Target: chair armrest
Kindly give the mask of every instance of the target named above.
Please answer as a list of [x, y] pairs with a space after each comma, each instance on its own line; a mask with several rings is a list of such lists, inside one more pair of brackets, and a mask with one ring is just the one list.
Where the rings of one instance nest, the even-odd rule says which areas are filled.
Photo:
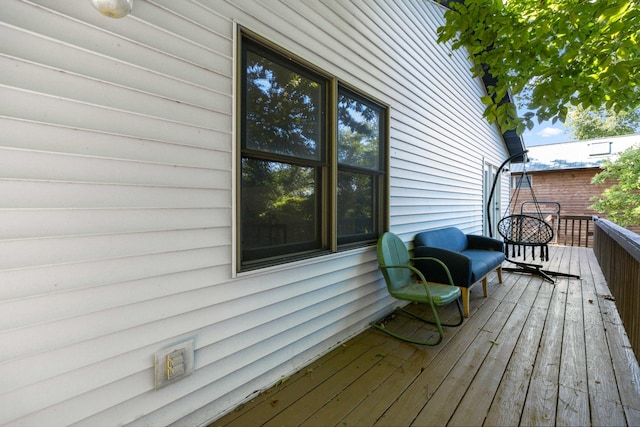
[[449, 283], [449, 275], [446, 271], [442, 269], [440, 264], [430, 259], [425, 260], [421, 258], [435, 258], [445, 265], [448, 269], [454, 284], [458, 286], [469, 287], [472, 274], [470, 258], [458, 252], [439, 248], [423, 246], [414, 248], [414, 259], [415, 265], [425, 276], [430, 278], [432, 282], [445, 283]]
[[[379, 267], [382, 271], [389, 269], [408, 269], [414, 273], [415, 273], [419, 280], [419, 283], [423, 285], [425, 291], [425, 295], [431, 300], [431, 293], [429, 289], [429, 283], [425, 277], [422, 272], [415, 267], [411, 265], [379, 265]], [[452, 286], [455, 286], [453, 282], [450, 274], [448, 269], [444, 263], [437, 259], [429, 257], [421, 259], [423, 260], [434, 262], [442, 267], [442, 268], [446, 273], [449, 279], [447, 283]], [[389, 291], [391, 295], [401, 299], [406, 299], [399, 295], [394, 293], [394, 291], [389, 288]]]
[[[379, 263], [379, 267], [382, 271], [389, 269], [408, 269], [417, 275], [419, 280], [424, 286], [426, 295], [431, 298], [429, 290], [427, 285], [427, 281], [422, 273], [415, 267], [411, 265], [380, 265]], [[393, 296], [393, 292], [391, 292]]]
[[[445, 263], [439, 259], [434, 257], [420, 257], [418, 258], [412, 258], [411, 260], [415, 262], [417, 261], [421, 262], [423, 261], [427, 261], [435, 263], [439, 265], [445, 273], [447, 277], [447, 280], [445, 284], [448, 284], [452, 286], [455, 286], [449, 269]], [[439, 283], [443, 283], [441, 280]], [[421, 275], [424, 277], [422, 273]]]
[[426, 282], [426, 280], [422, 272], [418, 269], [412, 265], [408, 264], [405, 264], [401, 265], [379, 265], [380, 270], [389, 269], [398, 269], [402, 268], [404, 269], [408, 269], [417, 275], [420, 280], [424, 282]]
[[469, 249], [474, 249], [487, 250], [498, 251], [502, 252], [504, 249], [503, 242], [497, 239], [491, 238], [485, 236], [473, 235], [467, 235], [468, 245]]

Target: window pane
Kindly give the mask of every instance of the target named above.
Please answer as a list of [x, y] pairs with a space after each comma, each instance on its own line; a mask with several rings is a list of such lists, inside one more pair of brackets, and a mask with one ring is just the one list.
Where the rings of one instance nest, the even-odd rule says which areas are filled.
[[318, 225], [317, 185], [316, 170], [312, 167], [302, 167], [283, 163], [249, 159], [243, 159], [242, 163], [241, 220], [241, 244], [243, 255], [243, 261], [248, 261], [320, 248]]
[[381, 109], [372, 104], [361, 101], [359, 97], [353, 96], [343, 90], [339, 95], [338, 104], [338, 161], [342, 164], [376, 170], [380, 169], [380, 147]]
[[374, 176], [367, 174], [344, 172], [338, 172], [337, 200], [337, 207], [338, 237], [343, 239], [342, 243], [348, 241], [361, 240], [364, 235], [375, 233], [373, 211], [374, 213]]
[[246, 60], [246, 74], [245, 87], [246, 99], [244, 123], [244, 129], [246, 133], [245, 147], [249, 149], [313, 160], [322, 160], [321, 142], [323, 125], [323, 100], [324, 86], [322, 81], [303, 75], [288, 64], [284, 66], [258, 53], [247, 51]]

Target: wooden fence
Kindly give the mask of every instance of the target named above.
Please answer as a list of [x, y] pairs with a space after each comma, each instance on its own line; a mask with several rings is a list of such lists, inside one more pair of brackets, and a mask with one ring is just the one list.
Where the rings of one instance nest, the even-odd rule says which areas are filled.
[[635, 355], [640, 355], [640, 294], [640, 236], [637, 234], [616, 225], [609, 221], [594, 216], [594, 251], [616, 304]]

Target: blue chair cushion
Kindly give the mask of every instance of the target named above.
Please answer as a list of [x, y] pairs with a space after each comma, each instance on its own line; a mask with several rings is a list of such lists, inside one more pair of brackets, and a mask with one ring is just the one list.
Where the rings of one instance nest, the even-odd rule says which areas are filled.
[[471, 259], [471, 284], [475, 283], [491, 271], [499, 266], [505, 260], [505, 256], [503, 252], [469, 249], [463, 252], [464, 255]]

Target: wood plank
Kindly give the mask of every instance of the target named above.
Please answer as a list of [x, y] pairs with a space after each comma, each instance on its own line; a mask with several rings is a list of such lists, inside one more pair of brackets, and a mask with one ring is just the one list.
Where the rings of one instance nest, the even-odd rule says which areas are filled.
[[440, 351], [434, 359], [429, 360], [424, 370], [409, 387], [405, 389], [394, 404], [375, 424], [380, 426], [397, 425], [409, 425], [419, 413], [435, 390], [434, 384], [439, 384], [487, 322], [499, 305], [498, 301], [488, 298], [482, 310], [466, 320], [458, 332]]
[[562, 338], [562, 346], [560, 363], [558, 406], [556, 424], [562, 426], [588, 425], [590, 421], [589, 396], [586, 390], [588, 385], [586, 367], [586, 356], [583, 313], [583, 305], [582, 284], [580, 280], [570, 278], [568, 285], [564, 324], [564, 334]]
[[336, 423], [336, 425], [349, 426], [356, 426], [373, 425], [393, 404], [399, 394], [415, 381], [416, 377], [424, 370], [425, 359], [429, 356], [421, 349], [414, 353], [400, 366], [378, 387], [367, 395], [358, 407]]
[[516, 304], [499, 335], [495, 339], [495, 345], [492, 346], [465, 394], [457, 407], [448, 424], [456, 426], [477, 426], [487, 415], [518, 340], [529, 316], [532, 306], [525, 304]]
[[216, 426], [243, 426], [250, 425], [254, 420], [269, 419], [286, 408], [300, 397], [367, 351], [370, 347], [363, 338], [365, 334], [360, 334], [357, 338], [346, 343], [337, 350], [330, 352], [284, 381], [280, 382], [230, 413], [216, 421]]
[[489, 297], [516, 304], [532, 305], [539, 287], [540, 281], [532, 279], [531, 275], [525, 274], [507, 274], [503, 273], [503, 283], [497, 285], [489, 291]]
[[595, 425], [626, 425], [624, 412], [621, 404], [613, 367], [611, 360], [600, 307], [600, 300], [597, 295], [594, 276], [589, 265], [588, 251], [580, 251], [580, 274], [582, 278], [585, 346], [586, 352], [587, 386], [589, 394], [591, 413], [591, 422]]
[[601, 294], [605, 307], [603, 313], [605, 328], [616, 379], [620, 393], [620, 398], [627, 420], [628, 425], [640, 425], [640, 419], [636, 418], [639, 413], [640, 399], [640, 369], [636, 358], [627, 336], [622, 322], [613, 301], [605, 300]]
[[[284, 382], [279, 382], [273, 387], [243, 405], [235, 411], [216, 421], [216, 425], [243, 426], [255, 424], [255, 420], [269, 420], [292, 405], [296, 405], [300, 398], [343, 370], [348, 368], [359, 357], [372, 348], [377, 348], [384, 342], [389, 341], [389, 337], [385, 334], [369, 329], [299, 371]], [[412, 327], [408, 325], [409, 321], [408, 317], [401, 317], [395, 321], [393, 326], [402, 332], [411, 333]]]
[[546, 425], [553, 424], [556, 418], [558, 391], [558, 380], [563, 331], [565, 305], [567, 290], [567, 279], [559, 279], [556, 284], [550, 304], [540, 345], [532, 374], [531, 381], [523, 410], [521, 423], [531, 425]]
[[407, 351], [411, 354], [417, 350], [411, 346], [398, 346], [393, 353], [387, 354], [379, 354], [379, 362], [374, 365], [355, 381], [349, 385], [316, 412], [299, 425], [304, 426], [314, 426], [323, 427], [329, 425], [337, 425], [342, 418], [343, 418], [362, 402], [368, 391], [376, 389], [395, 371], [404, 363]]
[[369, 349], [364, 353], [344, 368], [340, 370], [309, 392], [298, 399], [295, 406], [290, 406], [266, 422], [266, 425], [272, 426], [291, 425], [299, 425], [309, 417], [325, 405], [347, 387], [367, 372], [370, 368], [378, 363], [383, 355], [393, 352], [402, 342], [394, 338], [394, 340], [386, 340], [379, 345]]
[[603, 320], [605, 332], [612, 361], [618, 389], [620, 393], [620, 401], [623, 406], [628, 425], [640, 425], [640, 380], [640, 368], [638, 364], [638, 360], [631, 347], [614, 301], [609, 299], [610, 292], [601, 270], [597, 267], [598, 263], [593, 251], [589, 251], [588, 255], [592, 269], [596, 291], [598, 295], [598, 301]]
[[502, 425], [506, 426], [519, 424], [529, 386], [530, 381], [544, 327], [547, 314], [552, 295], [553, 287], [537, 278], [532, 278], [532, 281], [536, 280], [542, 285], [538, 287], [537, 296], [519, 337], [493, 401], [488, 411], [484, 424], [489, 426], [496, 425]]
[[436, 426], [448, 424], [461, 399], [483, 363], [487, 355], [495, 345], [497, 338], [505, 323], [515, 307], [512, 303], [501, 303], [496, 310], [478, 333], [470, 345], [455, 363], [449, 360], [450, 370], [445, 378], [440, 379], [439, 370], [431, 373], [430, 378], [430, 389], [434, 390], [427, 403], [411, 424], [419, 426]]
[[635, 355], [626, 335], [623, 324], [620, 322], [617, 310], [610, 309], [606, 313], [605, 329], [607, 336], [617, 382], [620, 392], [620, 397], [625, 413], [628, 425], [640, 425], [640, 420], [638, 416], [640, 412], [640, 369]]
[[[397, 368], [381, 386], [370, 392], [364, 400], [344, 419], [338, 421], [335, 425], [372, 425], [393, 403], [401, 392], [411, 385], [418, 375], [423, 372], [426, 366], [456, 333], [460, 332], [458, 327], [443, 327], [445, 335], [441, 344], [435, 347], [414, 346], [418, 351], [414, 352], [402, 365]], [[459, 313], [454, 304], [439, 308], [439, 316], [442, 321], [453, 323], [459, 319]], [[413, 334], [419, 336], [422, 340], [435, 338], [436, 334], [433, 330], [433, 326], [421, 324], [420, 328]], [[420, 304], [411, 304], [411, 311], [425, 318], [431, 318], [432, 314], [426, 305]], [[430, 336], [424, 336], [428, 329], [431, 329]]]

